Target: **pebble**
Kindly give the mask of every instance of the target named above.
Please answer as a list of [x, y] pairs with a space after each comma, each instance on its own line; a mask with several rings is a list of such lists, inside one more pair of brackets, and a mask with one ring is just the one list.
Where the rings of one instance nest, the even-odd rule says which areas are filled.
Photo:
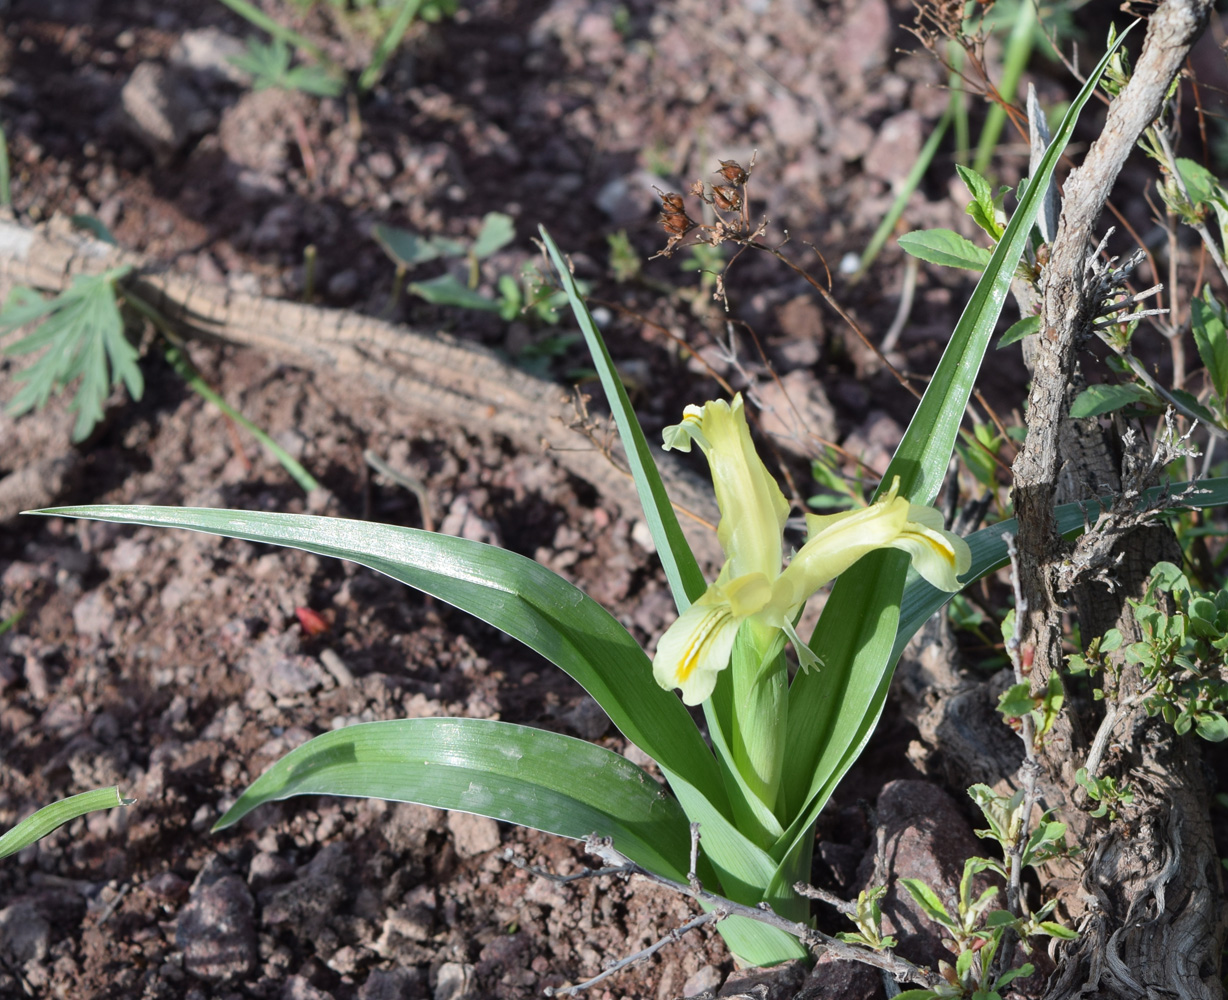
[[218, 875], [216, 866], [206, 865], [193, 885], [188, 902], [180, 912], [176, 922], [175, 943], [183, 951], [183, 968], [191, 975], [211, 983], [220, 983], [246, 976], [254, 967], [258, 953], [253, 900], [247, 886], [241, 878], [232, 873]]

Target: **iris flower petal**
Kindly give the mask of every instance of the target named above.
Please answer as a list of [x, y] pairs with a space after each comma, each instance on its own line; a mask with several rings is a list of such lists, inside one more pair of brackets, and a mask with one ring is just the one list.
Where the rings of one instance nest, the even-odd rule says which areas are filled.
[[715, 583], [662, 635], [653, 661], [654, 677], [663, 688], [680, 688], [685, 704], [697, 705], [711, 695], [721, 670], [727, 668], [739, 626], [748, 619], [784, 631], [805, 667], [820, 661], [795, 632], [792, 621], [809, 597], [874, 549], [892, 547], [908, 553], [919, 574], [935, 587], [952, 592], [961, 588], [957, 578], [970, 567], [970, 552], [964, 540], [943, 529], [942, 515], [933, 508], [912, 504], [898, 494], [899, 478], [877, 502], [865, 508], [827, 516], [807, 515], [808, 539], [782, 572], [783, 530], [789, 505], [753, 447], [740, 394], [730, 403], [719, 400], [685, 408], [683, 422], [665, 429], [665, 448], [689, 451], [693, 441], [699, 444], [709, 464], [721, 517], [717, 534], [727, 559]]
[[698, 705], [710, 696], [716, 684], [718, 675], [728, 664], [740, 622], [718, 588], [712, 587], [674, 622], [660, 638], [653, 662], [654, 678], [664, 689], [680, 688], [685, 705]]

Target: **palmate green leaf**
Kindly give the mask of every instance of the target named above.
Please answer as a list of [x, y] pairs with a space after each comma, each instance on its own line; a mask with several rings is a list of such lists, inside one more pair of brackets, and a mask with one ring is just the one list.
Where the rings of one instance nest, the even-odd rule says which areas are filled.
[[[787, 803], [795, 818], [786, 836], [802, 836], [809, 829], [834, 788], [869, 739], [884, 704], [897, 655], [894, 650], [908, 560], [902, 552], [886, 551], [871, 553], [837, 580], [810, 644], [823, 661], [822, 668], [797, 675], [790, 691]], [[1016, 269], [1029, 240], [1049, 182], [1077, 121], [1111, 56], [1112, 48], [1092, 73], [1065, 115], [976, 287], [879, 488], [881, 494], [898, 475], [901, 494], [920, 504], [930, 504], [941, 486], [969, 396]]]
[[551, 571], [524, 556], [486, 544], [405, 527], [318, 516], [218, 509], [97, 505], [53, 508], [31, 513], [185, 529], [289, 547], [359, 563], [472, 614], [526, 644], [568, 673], [592, 695], [624, 735], [660, 764], [674, 787], [693, 785], [719, 805], [722, 801], [721, 784], [715, 761], [681, 702], [653, 682], [650, 661], [629, 633], [605, 609]]
[[213, 828], [221, 831], [266, 802], [310, 794], [375, 798], [464, 811], [575, 839], [595, 833], [613, 838], [615, 848], [639, 865], [670, 878], [685, 881], [689, 862], [689, 823], [678, 803], [650, 775], [617, 753], [572, 737], [499, 721], [456, 718], [422, 718], [357, 724], [318, 736], [285, 755], [252, 783]]
[[65, 823], [90, 812], [134, 804], [135, 799], [126, 799], [120, 795], [118, 786], [111, 786], [77, 794], [43, 807], [0, 836], [0, 858], [8, 857], [49, 834]]
[[15, 290], [0, 315], [0, 329], [11, 329], [42, 320], [34, 331], [8, 347], [4, 353], [25, 354], [42, 350], [42, 354], [16, 377], [23, 384], [9, 404], [9, 412], [16, 415], [44, 406], [51, 394], [80, 379], [70, 410], [78, 413], [72, 439], [83, 440], [102, 417], [102, 407], [112, 384], [122, 381], [135, 401], [143, 396], [143, 377], [137, 362], [140, 354], [126, 338], [116, 298], [116, 285], [131, 269], [129, 265], [97, 275], [76, 277], [69, 288], [46, 303], [28, 289]]

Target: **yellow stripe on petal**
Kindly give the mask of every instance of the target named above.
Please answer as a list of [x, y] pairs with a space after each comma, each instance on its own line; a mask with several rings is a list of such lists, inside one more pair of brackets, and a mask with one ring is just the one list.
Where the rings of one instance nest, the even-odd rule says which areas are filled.
[[713, 587], [683, 613], [660, 638], [653, 662], [654, 678], [661, 687], [667, 689], [680, 688], [685, 705], [696, 705], [708, 698], [715, 686], [719, 672], [728, 665], [739, 624], [729, 604]]

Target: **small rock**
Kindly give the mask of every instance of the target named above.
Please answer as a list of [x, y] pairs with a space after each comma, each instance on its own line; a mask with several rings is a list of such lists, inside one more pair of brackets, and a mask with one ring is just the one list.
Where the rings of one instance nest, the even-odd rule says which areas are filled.
[[295, 869], [292, 863], [278, 854], [262, 851], [254, 855], [249, 867], [248, 882], [251, 888], [257, 892], [275, 883], [285, 882], [294, 876]]
[[426, 996], [425, 985], [422, 981], [422, 975], [417, 968], [397, 968], [387, 971], [373, 970], [357, 993], [357, 1000], [417, 1000]]
[[457, 853], [462, 857], [473, 857], [495, 849], [500, 846], [501, 840], [497, 822], [491, 818], [458, 811], [448, 811], [447, 825], [453, 836]]
[[333, 1000], [333, 994], [313, 986], [304, 976], [295, 975], [290, 977], [285, 981], [280, 996], [280, 1000]]
[[250, 76], [232, 63], [232, 58], [242, 55], [247, 49], [237, 37], [224, 33], [215, 26], [185, 31], [171, 50], [169, 57], [172, 65], [193, 71], [203, 83], [214, 84], [223, 81], [240, 86], [246, 86], [250, 81]]
[[868, 174], [890, 182], [899, 182], [906, 178], [919, 157], [923, 138], [924, 125], [919, 112], [908, 110], [885, 120], [877, 131], [874, 143], [863, 158], [863, 167]]
[[467, 497], [462, 494], [452, 503], [439, 528], [441, 533], [476, 541], [484, 542], [499, 547], [503, 546], [502, 536], [497, 525], [481, 516], [474, 510]]
[[161, 161], [165, 161], [184, 148], [193, 136], [208, 130], [214, 124], [214, 117], [188, 82], [161, 64], [147, 61], [137, 65], [121, 92], [121, 104], [124, 126]]
[[255, 688], [269, 692], [274, 698], [284, 698], [308, 693], [328, 684], [331, 678], [315, 658], [299, 654], [287, 654], [281, 650], [278, 637], [274, 636], [260, 642], [239, 663], [240, 668], [250, 675]]
[[775, 380], [766, 381], [758, 388], [761, 408], [761, 425], [764, 432], [771, 435], [779, 446], [795, 455], [804, 456], [815, 454], [815, 439], [834, 440], [837, 432], [836, 414], [820, 382], [809, 369], [799, 368]]
[[886, 1000], [882, 974], [864, 963], [853, 961], [832, 960], [824, 956], [819, 959], [797, 996], [797, 1000], [824, 1000], [837, 997], [841, 1000]]
[[38, 962], [45, 958], [50, 947], [51, 927], [32, 901], [22, 900], [0, 910], [0, 952], [13, 964], [19, 966], [31, 961]]
[[115, 613], [113, 604], [101, 590], [94, 590], [87, 593], [75, 603], [72, 613], [73, 621], [77, 632], [82, 638], [99, 639], [109, 634], [114, 626]]
[[440, 966], [436, 978], [436, 983], [433, 995], [434, 1000], [468, 1000], [477, 995], [474, 979], [474, 969], [473, 965], [451, 962], [447, 962]]
[[268, 891], [263, 910], [263, 922], [268, 925], [294, 925], [298, 934], [308, 937], [320, 935], [348, 895], [352, 868], [352, 859], [348, 844], [336, 843], [322, 848], [313, 859], [301, 869], [297, 878], [287, 885]]
[[232, 873], [218, 876], [217, 868], [205, 866], [191, 890], [189, 901], [180, 912], [176, 922], [175, 941], [183, 953], [183, 969], [190, 974], [213, 984], [246, 976], [254, 968], [258, 953], [252, 896], [243, 880]]
[[[948, 932], [929, 919], [900, 882], [903, 878], [916, 878], [928, 885], [953, 912], [965, 860], [981, 851], [970, 825], [952, 798], [938, 786], [920, 780], [895, 780], [884, 786], [877, 804], [878, 830], [873, 841], [883, 845], [887, 892], [881, 901], [883, 933], [897, 936], [899, 954], [916, 963], [933, 966], [940, 960], [955, 961], [941, 943]], [[863, 862], [861, 877], [867, 889], [877, 861], [871, 852]], [[974, 883], [974, 899], [992, 882], [980, 877]], [[877, 884], [884, 882], [880, 869]]]
[[[792, 1000], [806, 978], [808, 965], [801, 961], [792, 961], [769, 968], [749, 968], [737, 970], [729, 976], [716, 996], [721, 997], [730, 997], [748, 993], [763, 1000]], [[767, 990], [756, 993], [750, 992], [757, 986], [763, 986]]]
[[352, 269], [345, 269], [334, 274], [328, 281], [326, 287], [327, 295], [332, 299], [348, 299], [354, 296], [360, 287], [361, 281], [358, 272]]
[[713, 993], [722, 983], [722, 974], [719, 969], [710, 963], [701, 967], [684, 982], [682, 989], [683, 994], [688, 997], [704, 993]]
[[575, 707], [560, 716], [559, 720], [575, 731], [581, 738], [591, 742], [597, 740], [607, 732], [610, 724], [609, 716], [591, 696], [584, 696]]

